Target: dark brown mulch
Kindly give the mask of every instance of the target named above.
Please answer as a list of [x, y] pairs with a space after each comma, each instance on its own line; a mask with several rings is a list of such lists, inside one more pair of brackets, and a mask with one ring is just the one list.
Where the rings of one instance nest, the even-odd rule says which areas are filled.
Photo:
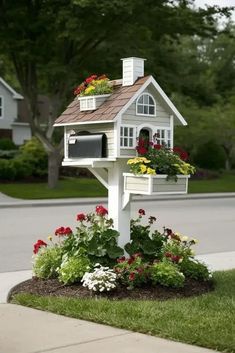
[[[148, 286], [131, 290], [120, 286], [111, 292], [99, 294], [98, 297], [108, 298], [112, 300], [123, 299], [150, 300], [163, 300], [177, 298], [181, 298], [200, 295], [214, 289], [213, 281], [202, 282], [204, 281], [196, 281], [191, 279], [187, 279], [184, 287], [179, 289], [168, 288], [161, 286]], [[56, 279], [40, 280], [42, 279], [33, 278], [19, 284], [12, 289], [9, 295], [9, 301], [16, 293], [28, 293], [43, 296], [60, 296], [78, 298], [90, 298], [93, 296], [90, 291], [79, 284], [67, 285], [63, 285]]]

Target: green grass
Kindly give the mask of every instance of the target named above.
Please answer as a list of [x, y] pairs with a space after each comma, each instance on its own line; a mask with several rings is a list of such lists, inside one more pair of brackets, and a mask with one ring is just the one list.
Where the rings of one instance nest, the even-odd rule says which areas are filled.
[[215, 291], [201, 296], [184, 299], [179, 299], [163, 301], [133, 301], [129, 300], [117, 301], [111, 301], [103, 299], [96, 300], [92, 299], [78, 299], [58, 297], [41, 297], [29, 294], [17, 294], [11, 302], [75, 318], [79, 318], [148, 334], [205, 347], [225, 352], [235, 352], [235, 270], [230, 271], [220, 272], [215, 273], [216, 287]]
[[[0, 191], [9, 196], [24, 199], [72, 198], [75, 197], [103, 197], [107, 196], [107, 190], [102, 186], [98, 180], [86, 178], [66, 178], [59, 181], [57, 188], [52, 190], [48, 188], [46, 183], [6, 183], [0, 184]], [[202, 193], [225, 192], [235, 192], [235, 174], [226, 174], [217, 179], [193, 181], [189, 181], [189, 193]]]
[[225, 174], [220, 177], [220, 178], [216, 179], [204, 180], [196, 180], [190, 181], [189, 179], [189, 193], [206, 193], [227, 192], [235, 192], [235, 174]]
[[65, 178], [67, 179], [60, 180], [57, 187], [54, 189], [49, 189], [46, 183], [18, 183], [0, 184], [0, 191], [9, 196], [22, 199], [40, 199], [61, 198], [84, 197], [103, 197], [107, 196], [107, 190], [103, 187], [99, 181], [95, 179], [85, 178]]

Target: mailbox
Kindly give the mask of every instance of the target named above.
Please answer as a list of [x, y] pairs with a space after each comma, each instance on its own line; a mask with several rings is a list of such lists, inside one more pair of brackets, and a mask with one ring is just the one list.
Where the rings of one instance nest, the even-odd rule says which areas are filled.
[[80, 133], [72, 135], [69, 136], [68, 145], [68, 157], [71, 158], [105, 158], [106, 156], [107, 144], [107, 138], [105, 134], [103, 133], [98, 133], [80, 132]]

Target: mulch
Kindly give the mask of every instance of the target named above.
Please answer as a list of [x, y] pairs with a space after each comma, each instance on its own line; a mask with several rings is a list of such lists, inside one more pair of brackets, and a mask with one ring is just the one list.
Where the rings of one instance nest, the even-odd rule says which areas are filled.
[[80, 284], [64, 285], [56, 279], [52, 279], [44, 280], [34, 277], [31, 279], [23, 282], [14, 287], [9, 294], [9, 302], [15, 294], [22, 293], [28, 293], [43, 296], [57, 296], [76, 298], [93, 298], [91, 297], [107, 298], [111, 300], [129, 299], [140, 300], [163, 300], [196, 296], [206, 293], [214, 289], [214, 285], [213, 281], [198, 281], [191, 279], [187, 279], [183, 288], [169, 288], [161, 286], [147, 286], [131, 290], [121, 286], [110, 292], [97, 294], [97, 293], [92, 294], [89, 290], [85, 288]]

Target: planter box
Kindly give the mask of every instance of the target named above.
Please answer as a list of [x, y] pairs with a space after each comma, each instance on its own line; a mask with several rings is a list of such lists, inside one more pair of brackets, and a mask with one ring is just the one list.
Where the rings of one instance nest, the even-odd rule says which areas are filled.
[[167, 175], [137, 175], [129, 173], [123, 173], [124, 179], [124, 192], [135, 194], [151, 195], [168, 194], [186, 194], [188, 190], [188, 180], [190, 177], [190, 175], [177, 175], [177, 182], [173, 179], [167, 180]]
[[78, 97], [78, 99], [80, 103], [80, 111], [84, 111], [95, 110], [110, 96], [110, 94], [106, 94], [104, 95], [100, 95], [86, 96]]

